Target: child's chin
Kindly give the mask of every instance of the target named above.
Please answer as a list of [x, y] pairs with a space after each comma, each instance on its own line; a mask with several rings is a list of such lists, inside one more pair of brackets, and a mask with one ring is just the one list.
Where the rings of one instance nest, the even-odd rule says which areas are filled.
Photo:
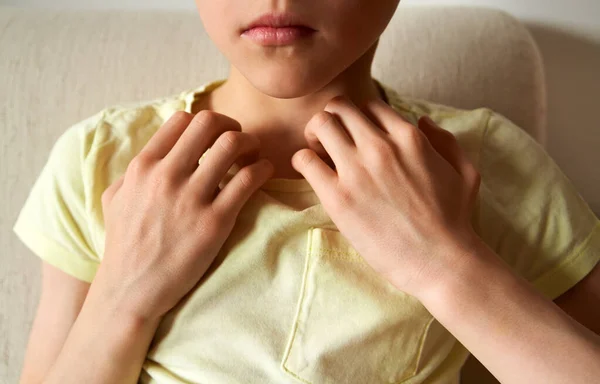
[[249, 79], [256, 89], [269, 96], [282, 99], [289, 99], [302, 97], [316, 92], [327, 84], [319, 79], [312, 78], [308, 80], [296, 74], [289, 74], [284, 76], [266, 76], [255, 79]]

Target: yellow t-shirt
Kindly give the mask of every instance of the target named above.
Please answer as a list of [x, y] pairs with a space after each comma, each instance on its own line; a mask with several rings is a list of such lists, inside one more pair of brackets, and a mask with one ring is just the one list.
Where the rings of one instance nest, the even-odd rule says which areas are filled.
[[[469, 353], [415, 298], [397, 290], [370, 269], [332, 223], [306, 179], [270, 179], [245, 205], [231, 234], [216, 259], [197, 287], [164, 318], [149, 349], [140, 379], [142, 383], [178, 384], [183, 383], [458, 383], [460, 369]], [[472, 221], [477, 232], [505, 261], [552, 300], [580, 281], [600, 259], [600, 222], [547, 153], [526, 132], [487, 108], [467, 111], [401, 97], [394, 90], [382, 85], [391, 105], [413, 124], [425, 113], [454, 135], [482, 175], [479, 202]], [[177, 110], [190, 111], [196, 96], [220, 86], [223, 79], [171, 97], [131, 105], [108, 108], [68, 129], [57, 141], [13, 228], [22, 241], [45, 261], [82, 280], [92, 282], [103, 254], [105, 233], [101, 205], [101, 193], [126, 170], [127, 165], [165, 121]]]

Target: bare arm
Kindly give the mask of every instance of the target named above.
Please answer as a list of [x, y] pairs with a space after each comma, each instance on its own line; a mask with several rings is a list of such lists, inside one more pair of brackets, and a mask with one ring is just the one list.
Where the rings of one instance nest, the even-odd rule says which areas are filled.
[[42, 268], [42, 276], [41, 293], [35, 318], [31, 329], [20, 380], [20, 384], [29, 384], [40, 383], [56, 359], [79, 313], [89, 289], [90, 285], [67, 274], [43, 261]]
[[600, 336], [600, 263], [598, 263], [592, 271], [581, 281], [554, 301], [560, 307], [568, 314], [580, 323]]
[[[63, 331], [63, 337], [53, 351], [57, 361], [46, 363], [52, 367], [37, 375], [47, 384], [93, 383], [137, 383], [147, 351], [162, 317], [188, 293], [205, 273], [230, 233], [240, 210], [250, 197], [272, 175], [273, 167], [266, 159], [259, 160], [260, 142], [258, 138], [242, 131], [239, 123], [223, 115], [204, 111], [194, 116], [184, 112], [175, 113], [148, 142], [142, 151], [130, 163], [124, 175], [103, 192], [102, 201], [106, 232], [102, 261], [82, 304], [78, 303], [79, 314], [71, 316]], [[234, 162], [242, 167], [223, 189], [218, 185]], [[201, 156], [209, 147], [213, 148], [203, 162]]]
[[[110, 313], [96, 294], [86, 300], [91, 285], [67, 274], [43, 261], [42, 270], [42, 288], [36, 316], [31, 331], [20, 380], [21, 384], [85, 382], [93, 383], [120, 382], [137, 382], [146, 351], [154, 333], [155, 324], [145, 326], [139, 322]], [[68, 372], [68, 377], [63, 377], [56, 372]], [[119, 355], [127, 357], [119, 359]]]
[[63, 384], [76, 383], [137, 383], [148, 348], [159, 322], [159, 318], [153, 319], [143, 319], [131, 316], [127, 310], [117, 307], [111, 293], [102, 286], [93, 283], [78, 317], [70, 331], [63, 348], [56, 362], [52, 367], [44, 382], [48, 384], [59, 383]]
[[504, 383], [596, 383], [600, 375], [600, 338], [595, 334], [562, 311], [558, 306], [541, 295], [527, 282], [514, 274], [484, 243], [479, 242], [469, 258], [469, 262], [442, 279], [436, 287], [421, 298], [424, 305], [497, 379]]

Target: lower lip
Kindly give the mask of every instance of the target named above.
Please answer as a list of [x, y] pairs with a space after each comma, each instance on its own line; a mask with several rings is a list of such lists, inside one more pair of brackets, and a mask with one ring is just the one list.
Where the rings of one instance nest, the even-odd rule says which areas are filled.
[[258, 44], [268, 46], [275, 46], [288, 45], [298, 41], [311, 35], [316, 31], [306, 27], [255, 27], [242, 33], [242, 36], [249, 39]]

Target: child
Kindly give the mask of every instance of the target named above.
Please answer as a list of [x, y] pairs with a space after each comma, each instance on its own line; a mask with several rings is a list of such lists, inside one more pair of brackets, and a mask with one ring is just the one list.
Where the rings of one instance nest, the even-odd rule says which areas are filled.
[[562, 304], [598, 333], [598, 314], [580, 314], [574, 310], [585, 293], [598, 300], [600, 222], [542, 148], [510, 121], [487, 109], [465, 111], [403, 97], [371, 77], [371, 64], [379, 38], [400, 0], [326, 0], [282, 3], [235, 0], [196, 0], [206, 31], [232, 63], [229, 77], [174, 96], [132, 106], [108, 108], [70, 128], [56, 144], [15, 225], [16, 234], [45, 261], [43, 294], [26, 355], [22, 382], [73, 383], [249, 383], [456, 383], [469, 350], [503, 383], [589, 383], [599, 378], [600, 343], [597, 336], [550, 302], [562, 295]]

